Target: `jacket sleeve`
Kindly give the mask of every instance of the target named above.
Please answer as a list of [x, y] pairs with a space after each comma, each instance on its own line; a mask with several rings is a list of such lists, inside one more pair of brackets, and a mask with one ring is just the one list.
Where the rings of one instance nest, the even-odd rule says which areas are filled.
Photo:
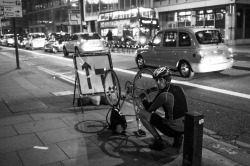
[[159, 95], [158, 96], [153, 102], [147, 110], [150, 112], [155, 112], [158, 108], [162, 107], [166, 102], [167, 104], [167, 93], [165, 92], [163, 93], [162, 93]]

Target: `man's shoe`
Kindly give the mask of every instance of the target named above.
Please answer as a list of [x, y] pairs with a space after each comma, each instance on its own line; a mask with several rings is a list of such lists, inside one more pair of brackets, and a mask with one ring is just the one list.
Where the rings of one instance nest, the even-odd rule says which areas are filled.
[[172, 147], [177, 148], [181, 148], [183, 140], [183, 135], [182, 135], [178, 137], [176, 137], [174, 138], [174, 142], [172, 146]]
[[165, 147], [165, 146], [162, 139], [155, 139], [153, 143], [154, 144], [151, 144], [149, 145], [150, 149], [160, 151], [164, 149]]

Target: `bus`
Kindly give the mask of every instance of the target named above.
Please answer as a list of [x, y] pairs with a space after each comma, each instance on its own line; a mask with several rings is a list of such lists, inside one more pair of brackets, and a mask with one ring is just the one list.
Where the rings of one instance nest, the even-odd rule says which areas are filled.
[[148, 42], [156, 33], [159, 29], [159, 21], [156, 17], [156, 13], [155, 9], [149, 8], [139, 7], [131, 9], [120, 11], [115, 11], [103, 12], [99, 13], [98, 20], [99, 34], [105, 38], [109, 30], [111, 30], [113, 35], [113, 40], [118, 40], [113, 42], [115, 42], [119, 41], [124, 43], [129, 44], [134, 47], [141, 47], [145, 46]]

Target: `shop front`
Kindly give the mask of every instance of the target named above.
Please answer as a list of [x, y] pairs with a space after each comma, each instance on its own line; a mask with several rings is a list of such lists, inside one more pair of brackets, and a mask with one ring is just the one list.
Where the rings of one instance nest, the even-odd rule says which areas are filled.
[[225, 5], [215, 6], [195, 8], [187, 10], [182, 10], [162, 12], [159, 13], [159, 20], [161, 29], [190, 26], [205, 27], [211, 27], [219, 29], [226, 43], [230, 45], [250, 43], [250, 22], [246, 20], [250, 20], [250, 5], [242, 4], [227, 4]]

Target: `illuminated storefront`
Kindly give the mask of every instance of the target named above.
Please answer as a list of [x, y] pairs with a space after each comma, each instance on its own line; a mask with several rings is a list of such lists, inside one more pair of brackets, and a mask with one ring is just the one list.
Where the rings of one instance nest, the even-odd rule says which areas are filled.
[[102, 36], [106, 36], [108, 30], [112, 30], [113, 36], [117, 36], [123, 38], [122, 40], [132, 39], [135, 40], [139, 40], [141, 36], [145, 36], [147, 38], [151, 38], [159, 29], [159, 25], [158, 20], [156, 17], [156, 11], [153, 9], [149, 8], [145, 8], [139, 7], [141, 8], [136, 8], [127, 10], [119, 11], [104, 12], [99, 14], [98, 22], [99, 24], [99, 32]]
[[201, 0], [197, 1], [191, 0], [156, 0], [154, 4], [158, 11], [159, 17], [159, 21], [161, 29], [177, 27], [189, 26], [208, 27], [214, 27], [219, 29], [223, 35], [226, 43], [231, 44], [237, 44], [250, 43], [250, 23], [246, 20], [250, 20], [250, 1], [236, 0], [231, 0], [230, 3], [226, 0]]

